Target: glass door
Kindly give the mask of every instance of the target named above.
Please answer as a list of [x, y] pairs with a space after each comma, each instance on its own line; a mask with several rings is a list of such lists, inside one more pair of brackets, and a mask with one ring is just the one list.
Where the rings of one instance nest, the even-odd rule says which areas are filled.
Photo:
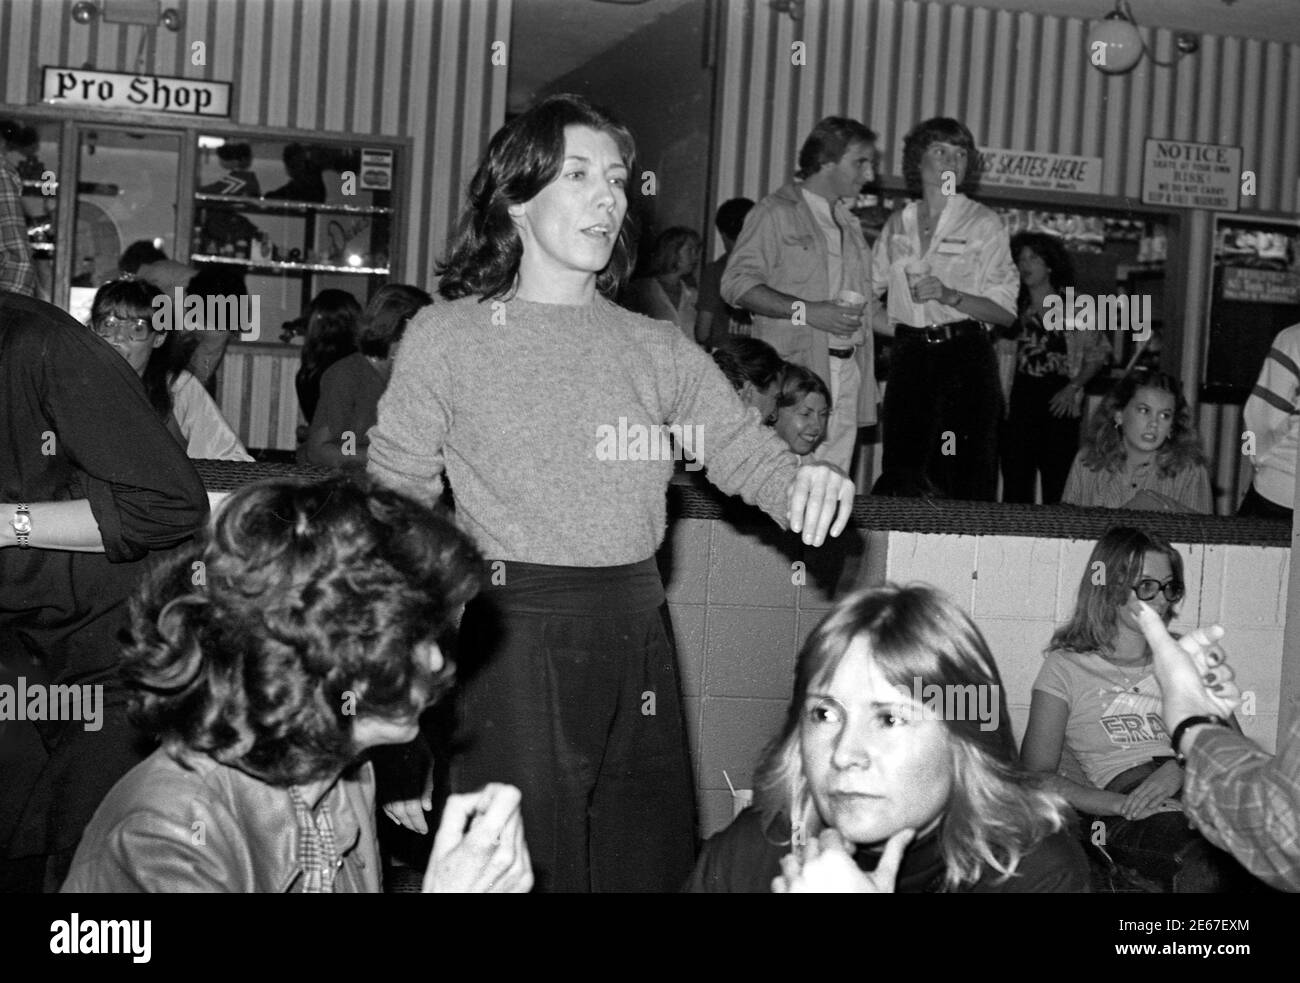
[[[177, 257], [182, 138], [179, 133], [80, 122], [74, 126], [77, 151], [75, 208], [68, 311], [80, 320], [85, 320], [96, 288], [117, 275], [123, 252], [135, 243], [147, 242], [175, 261]], [[182, 286], [187, 276], [177, 273]]]

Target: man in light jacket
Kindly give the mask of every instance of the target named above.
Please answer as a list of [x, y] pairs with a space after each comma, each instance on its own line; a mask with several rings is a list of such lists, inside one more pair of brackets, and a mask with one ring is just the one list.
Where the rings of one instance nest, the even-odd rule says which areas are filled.
[[[722, 279], [722, 299], [753, 314], [753, 336], [770, 343], [784, 359], [810, 369], [826, 381], [833, 401], [825, 442], [815, 452], [818, 459], [849, 472], [859, 427], [875, 424], [877, 396], [872, 339], [864, 308], [870, 282], [870, 252], [859, 224], [842, 199], [854, 197], [871, 175], [876, 135], [859, 121], [829, 116], [818, 123], [800, 149], [797, 177], [763, 199], [748, 215]], [[857, 303], [837, 303], [837, 298], [850, 291], [860, 296]]]

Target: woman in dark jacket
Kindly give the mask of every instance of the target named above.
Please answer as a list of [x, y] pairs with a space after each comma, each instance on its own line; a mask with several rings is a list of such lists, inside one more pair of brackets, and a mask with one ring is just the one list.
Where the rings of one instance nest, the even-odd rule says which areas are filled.
[[943, 595], [927, 586], [888, 586], [861, 591], [840, 601], [807, 641], [798, 657], [794, 693], [783, 730], [766, 752], [756, 774], [756, 803], [707, 843], [687, 889], [694, 892], [942, 892], [975, 893], [1088, 891], [1088, 870], [1082, 848], [1065, 829], [1065, 800], [1038, 787], [1019, 766], [999, 673], [983, 638], [969, 617]]

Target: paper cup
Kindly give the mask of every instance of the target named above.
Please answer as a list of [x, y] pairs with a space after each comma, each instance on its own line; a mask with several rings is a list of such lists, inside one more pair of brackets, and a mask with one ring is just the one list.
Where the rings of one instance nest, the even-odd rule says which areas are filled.
[[866, 302], [866, 297], [855, 291], [846, 289], [840, 291], [836, 299], [835, 303], [840, 306], [851, 308], [858, 309], [864, 306]]
[[737, 816], [752, 804], [753, 798], [753, 789], [737, 789], [732, 792], [733, 802], [733, 818]]
[[919, 300], [916, 296], [916, 287], [920, 280], [931, 275], [931, 266], [926, 260], [909, 262], [905, 265], [904, 270], [910, 292], [914, 301]]

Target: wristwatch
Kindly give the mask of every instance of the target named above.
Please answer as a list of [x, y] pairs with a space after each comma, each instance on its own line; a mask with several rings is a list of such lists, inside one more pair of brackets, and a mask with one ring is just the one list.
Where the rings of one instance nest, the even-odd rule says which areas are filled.
[[1197, 715], [1186, 718], [1175, 727], [1171, 736], [1171, 745], [1175, 753], [1176, 758], [1179, 763], [1185, 765], [1186, 761], [1186, 754], [1179, 748], [1186, 730], [1194, 726], [1205, 724], [1218, 726], [1229, 727], [1229, 722], [1219, 715]]
[[16, 534], [18, 547], [22, 549], [30, 548], [29, 538], [32, 528], [29, 506], [25, 504], [18, 504], [14, 516], [10, 523]]

